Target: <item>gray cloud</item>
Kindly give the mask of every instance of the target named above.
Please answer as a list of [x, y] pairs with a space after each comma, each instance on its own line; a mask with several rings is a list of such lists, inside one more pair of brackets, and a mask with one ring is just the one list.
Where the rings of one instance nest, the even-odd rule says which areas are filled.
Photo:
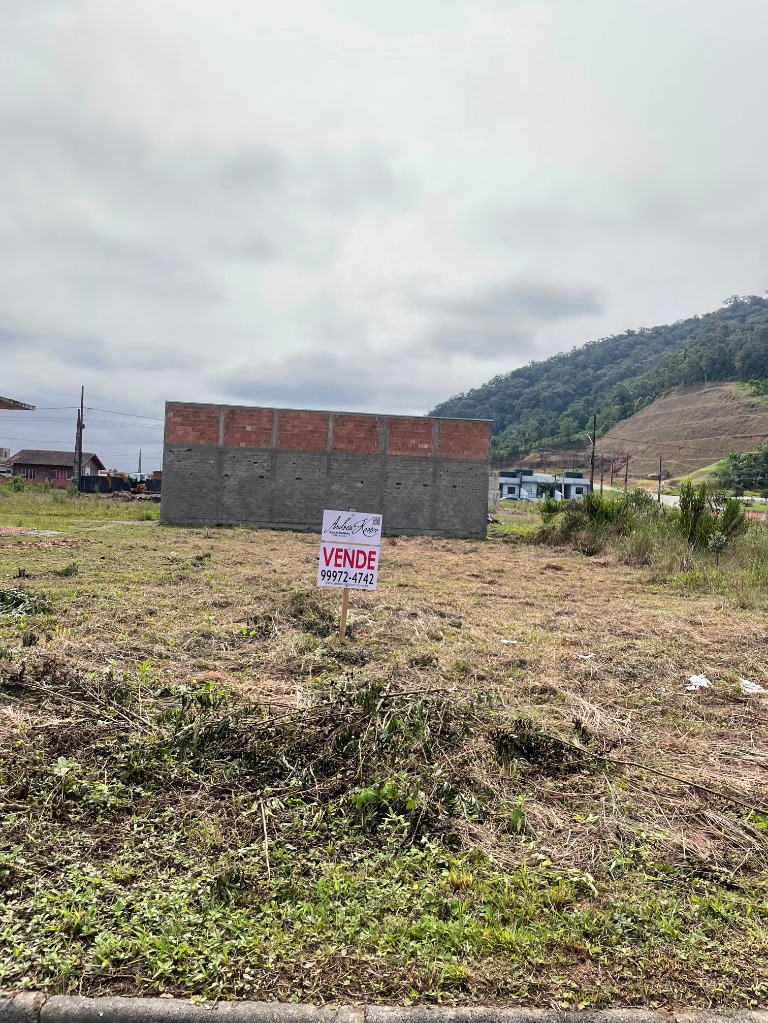
[[481, 284], [472, 289], [462, 289], [450, 294], [441, 294], [417, 285], [410, 286], [405, 293], [405, 301], [414, 309], [429, 316], [433, 324], [426, 332], [426, 342], [439, 352], [449, 354], [467, 354], [479, 359], [506, 358], [515, 363], [535, 356], [538, 337], [542, 329], [554, 323], [598, 315], [603, 311], [603, 303], [596, 288], [567, 288], [551, 283], [511, 280]]
[[471, 291], [450, 295], [424, 296], [415, 303], [425, 309], [471, 319], [492, 320], [518, 318], [525, 320], [547, 321], [587, 315], [599, 314], [604, 308], [595, 288], [568, 289], [551, 284], [508, 281], [491, 284], [484, 284]]
[[728, 175], [714, 182], [693, 181], [684, 185], [636, 182], [619, 193], [610, 188], [596, 194], [574, 195], [568, 190], [552, 196], [546, 201], [481, 205], [470, 212], [465, 221], [466, 236], [478, 244], [489, 243], [511, 249], [526, 246], [550, 249], [555, 245], [570, 250], [592, 244], [615, 246], [623, 240], [662, 242], [668, 244], [672, 239], [684, 244], [737, 244], [754, 236], [755, 217], [762, 221], [768, 214], [768, 201], [758, 175], [746, 167], [741, 173]]
[[85, 371], [114, 369], [116, 365], [114, 354], [96, 338], [86, 338], [63, 334], [34, 333], [29, 331], [0, 327], [0, 350], [6, 360], [15, 355], [22, 358], [31, 354], [69, 365], [75, 365]]
[[480, 358], [493, 358], [504, 357], [513, 362], [517, 362], [532, 358], [535, 352], [535, 331], [501, 326], [497, 327], [466, 322], [447, 323], [436, 326], [428, 335], [428, 343], [440, 353], [453, 354], [465, 353]]
[[[268, 362], [255, 366], [246, 363], [218, 377], [215, 382], [221, 394], [233, 402], [260, 405], [285, 405], [291, 407], [364, 410], [368, 409], [380, 411], [426, 407], [433, 392], [433, 378], [425, 352], [420, 358], [412, 355], [405, 361], [387, 354], [359, 348], [343, 351], [306, 351], [289, 360]], [[397, 399], [393, 402], [393, 389], [397, 389]]]

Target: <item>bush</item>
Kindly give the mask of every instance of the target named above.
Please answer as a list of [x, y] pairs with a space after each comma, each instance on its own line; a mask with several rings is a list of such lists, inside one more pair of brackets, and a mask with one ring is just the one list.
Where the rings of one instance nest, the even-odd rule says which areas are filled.
[[578, 501], [542, 502], [540, 509], [544, 524], [535, 537], [537, 542], [549, 544], [570, 544], [583, 553], [591, 555], [600, 552], [611, 538], [624, 536], [632, 532], [639, 521], [649, 517], [657, 518], [660, 514], [657, 504], [651, 496], [640, 490], [634, 490], [619, 497], [609, 497], [593, 493]]
[[551, 523], [557, 514], [565, 510], [567, 502], [557, 501], [553, 498], [547, 497], [538, 503], [538, 510], [544, 523], [547, 524]]
[[14, 475], [10, 481], [10, 487], [15, 492], [24, 492], [27, 488], [27, 484], [24, 477]]
[[580, 506], [589, 521], [597, 523], [612, 523], [617, 521], [625, 515], [625, 505], [623, 500], [605, 497], [596, 492], [591, 492], [580, 502], [575, 503]]
[[633, 529], [617, 541], [617, 550], [620, 561], [625, 564], [643, 567], [655, 567], [664, 575], [689, 570], [693, 552], [670, 518], [655, 512], [638, 518]]
[[[713, 549], [719, 555], [730, 540], [746, 532], [748, 521], [741, 503], [733, 497], [726, 497], [720, 492], [703, 483], [697, 487], [689, 481], [685, 481], [680, 488], [680, 504], [673, 517], [673, 521], [690, 546], [696, 550]], [[720, 534], [723, 540], [713, 540], [714, 534]]]

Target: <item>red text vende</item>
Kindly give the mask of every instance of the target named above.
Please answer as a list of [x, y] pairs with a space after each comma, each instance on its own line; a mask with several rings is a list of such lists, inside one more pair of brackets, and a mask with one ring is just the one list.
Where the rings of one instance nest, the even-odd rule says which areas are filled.
[[356, 547], [321, 544], [321, 568], [349, 569], [358, 570], [373, 571], [377, 568], [378, 548]]

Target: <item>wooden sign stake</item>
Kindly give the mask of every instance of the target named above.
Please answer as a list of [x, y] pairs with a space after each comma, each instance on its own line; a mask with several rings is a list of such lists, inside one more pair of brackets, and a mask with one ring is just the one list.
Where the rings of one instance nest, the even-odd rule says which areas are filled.
[[[342, 597], [339, 638], [341, 643], [345, 642], [347, 622], [349, 598], [349, 588], [345, 587], [343, 590]], [[352, 514], [357, 510], [354, 508], [350, 508], [349, 510]]]
[[340, 642], [345, 642], [348, 610], [349, 594], [349, 588], [344, 587], [342, 595], [341, 613], [340, 624], [340, 632], [339, 634]]

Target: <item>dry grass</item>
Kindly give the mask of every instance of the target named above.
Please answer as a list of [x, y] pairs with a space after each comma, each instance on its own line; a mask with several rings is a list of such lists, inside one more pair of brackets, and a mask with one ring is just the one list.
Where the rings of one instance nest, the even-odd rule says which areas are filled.
[[[312, 535], [273, 531], [172, 529], [142, 522], [131, 524], [72, 524], [65, 537], [0, 536], [0, 584], [14, 585], [20, 568], [30, 577], [23, 584], [52, 598], [56, 617], [33, 623], [39, 644], [22, 649], [18, 621], [2, 624], [0, 637], [14, 663], [46, 664], [87, 676], [112, 665], [115, 672], [143, 673], [147, 707], [176, 685], [209, 680], [278, 714], [312, 707], [318, 687], [348, 679], [358, 687], [383, 681], [405, 692], [438, 691], [454, 701], [480, 701], [482, 725], [461, 752], [461, 770], [491, 793], [492, 814], [453, 822], [464, 850], [479, 848], [508, 870], [543, 864], [567, 877], [610, 878], [614, 872], [660, 864], [688, 875], [762, 879], [765, 867], [768, 778], [763, 754], [768, 744], [768, 698], [742, 696], [737, 680], [743, 676], [768, 687], [765, 653], [768, 631], [764, 614], [730, 606], [717, 597], [677, 594], [607, 556], [589, 559], [572, 552], [505, 543], [413, 538], [384, 540], [379, 591], [351, 597], [350, 642], [341, 647], [335, 637], [340, 594], [314, 589], [318, 540]], [[79, 719], [78, 706], [27, 700], [15, 690], [0, 699], [0, 746], [66, 727]], [[520, 721], [533, 722], [552, 743], [539, 755], [500, 757], [493, 735], [518, 731]], [[687, 677], [706, 675], [712, 688], [694, 694], [686, 691]], [[477, 968], [492, 978], [499, 971], [495, 952]], [[476, 989], [494, 998], [490, 979]], [[57, 575], [75, 561], [77, 574]]]
[[[615, 841], [617, 828], [626, 835], [649, 830], [670, 857], [695, 856], [713, 862], [758, 854], [760, 839], [749, 824], [725, 823], [723, 813], [743, 805], [768, 811], [768, 777], [759, 752], [768, 746], [768, 700], [740, 695], [739, 676], [768, 685], [764, 653], [768, 632], [763, 614], [729, 607], [716, 599], [675, 594], [606, 557], [588, 559], [573, 553], [529, 547], [423, 538], [386, 539], [379, 592], [351, 596], [350, 643], [340, 648], [328, 623], [339, 615], [336, 591], [312, 591], [318, 544], [314, 535], [240, 530], [192, 531], [138, 524], [129, 528], [114, 527], [86, 547], [77, 535], [51, 550], [48, 539], [4, 538], [0, 559], [8, 583], [22, 566], [56, 602], [57, 632], [29, 655], [45, 650], [92, 672], [111, 662], [126, 670], [150, 661], [153, 684], [161, 688], [195, 679], [216, 679], [251, 698], [291, 708], [303, 703], [317, 678], [348, 672], [361, 684], [387, 674], [407, 689], [444, 688], [492, 698], [500, 720], [532, 717], [547, 731], [614, 760], [630, 760], [715, 789], [721, 797], [656, 777], [635, 766], [625, 769], [619, 801], [612, 778], [601, 774], [580, 782], [537, 775], [526, 780], [527, 814], [538, 843], [560, 863], [593, 865]], [[327, 615], [315, 634], [302, 622], [290, 600], [304, 589]], [[700, 693], [686, 693], [687, 675], [704, 674], [714, 685]], [[65, 579], [52, 574], [75, 559], [79, 574]]]

